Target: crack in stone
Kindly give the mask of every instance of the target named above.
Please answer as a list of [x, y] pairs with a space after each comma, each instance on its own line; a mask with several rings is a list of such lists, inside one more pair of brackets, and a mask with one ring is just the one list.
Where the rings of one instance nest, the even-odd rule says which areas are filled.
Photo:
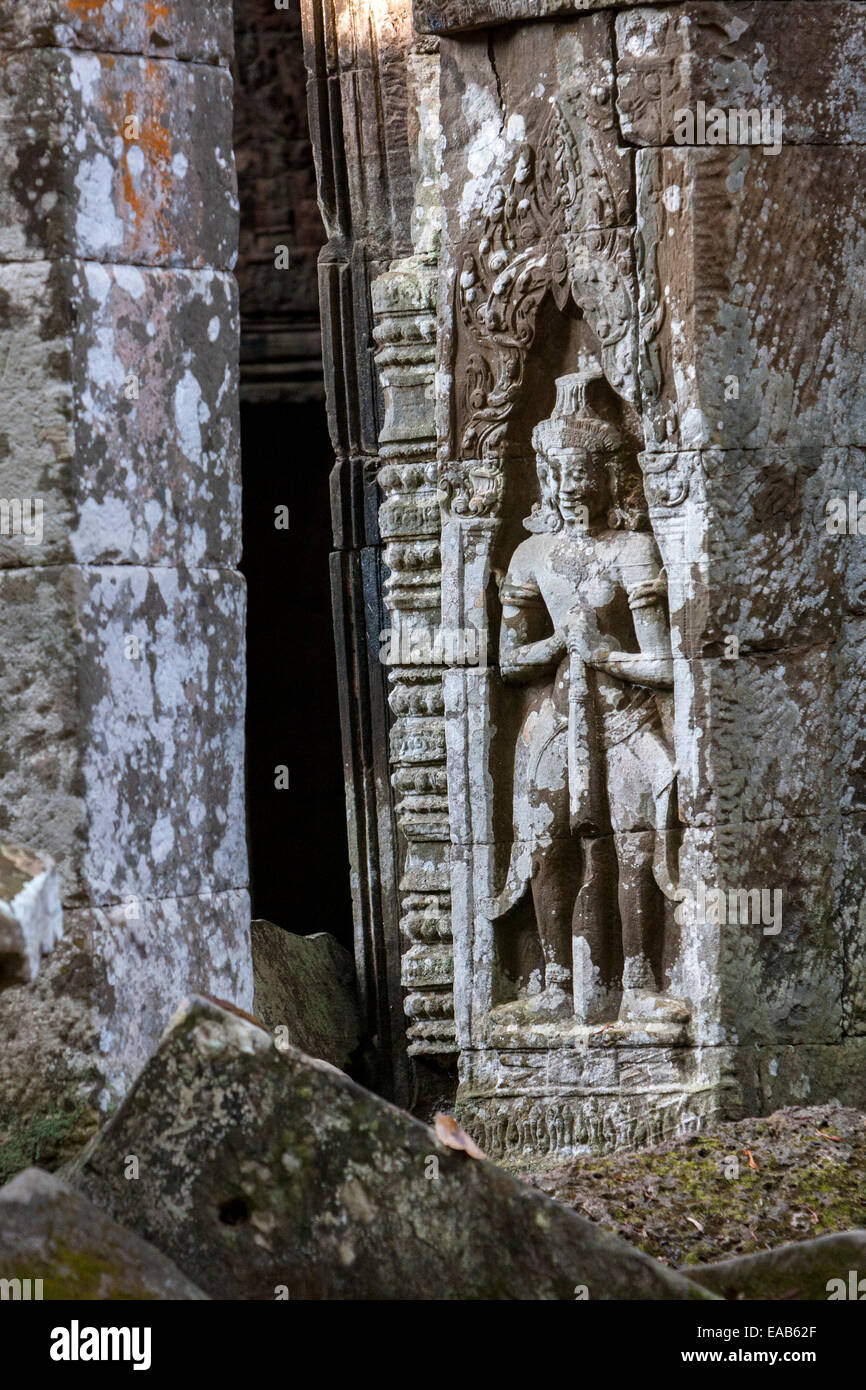
[[496, 66], [494, 54], [494, 30], [488, 30], [487, 49], [488, 59], [496, 84], [497, 100], [501, 116], [503, 131], [507, 124], [507, 119], [503, 96], [502, 83]]

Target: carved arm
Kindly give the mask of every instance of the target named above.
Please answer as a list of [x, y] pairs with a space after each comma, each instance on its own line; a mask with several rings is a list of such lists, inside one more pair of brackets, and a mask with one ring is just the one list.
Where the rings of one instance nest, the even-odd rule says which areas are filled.
[[500, 638], [500, 672], [503, 680], [509, 683], [528, 682], [545, 677], [566, 653], [566, 642], [564, 634], [558, 631], [547, 637], [537, 640], [529, 640], [530, 631], [547, 612], [537, 590], [505, 583], [501, 591], [503, 610]]
[[590, 654], [589, 664], [617, 678], [656, 689], [671, 689], [673, 685], [673, 663], [670, 644], [670, 636], [662, 603], [665, 587], [663, 570], [652, 578], [640, 582], [629, 590], [629, 604], [632, 610], [636, 636], [640, 647], [639, 654], [599, 649]]

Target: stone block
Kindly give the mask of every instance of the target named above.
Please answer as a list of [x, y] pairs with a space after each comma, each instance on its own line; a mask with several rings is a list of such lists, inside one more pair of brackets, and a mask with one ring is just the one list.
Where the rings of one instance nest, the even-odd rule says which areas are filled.
[[[205, 1296], [170, 1260], [136, 1234], [122, 1227], [56, 1176], [31, 1167], [0, 1189], [0, 1279], [21, 1281], [20, 1297], [49, 1301], [156, 1300], [205, 1300]], [[132, 1369], [144, 1369], [145, 1346], [135, 1345], [141, 1362]]]
[[697, 1045], [796, 1043], [839, 1043], [842, 1038], [842, 1003], [845, 980], [843, 907], [847, 892], [839, 850], [840, 818], [827, 813], [823, 819], [800, 817], [685, 829], [680, 853], [681, 939], [679, 959], [671, 980], [671, 993], [688, 1001], [692, 1010], [692, 1035]]
[[866, 500], [866, 452], [861, 449], [824, 451], [822, 467], [824, 490], [822, 510], [814, 519], [816, 527], [831, 537], [834, 566], [838, 578], [842, 615], [863, 616], [866, 612]]
[[680, 454], [643, 454], [646, 490], [667, 574], [673, 651], [684, 657], [716, 657], [733, 652], [777, 650], [831, 642], [839, 638], [843, 613], [860, 602], [866, 551], [862, 537], [835, 533], [835, 509], [846, 506], [850, 489], [866, 496], [866, 466], [862, 449], [821, 450], [820, 449], [710, 450]]
[[866, 298], [860, 290], [858, 269], [866, 255], [866, 152], [859, 148], [785, 146], [776, 158], [750, 148], [670, 148], [637, 152], [638, 223], [642, 244], [642, 293], [650, 293], [653, 275], [659, 286], [659, 317], [645, 341], [658, 356], [659, 415], [666, 415], [666, 427], [649, 447], [666, 452], [670, 449], [863, 446], [866, 435], [866, 388], [861, 367], [866, 337]]
[[0, 346], [6, 366], [0, 385], [0, 497], [21, 502], [24, 526], [9, 526], [0, 539], [0, 565], [50, 565], [73, 560], [85, 564], [237, 565], [240, 554], [240, 479], [237, 392], [238, 308], [233, 277], [211, 271], [173, 271], [65, 260], [0, 265], [0, 302], [4, 308]]
[[733, 1050], [731, 1057], [739, 1102], [738, 1110], [727, 1112], [742, 1117], [769, 1114], [783, 1106], [842, 1104], [862, 1110], [866, 1107], [866, 1040], [862, 1037], [845, 1037], [833, 1044], [763, 1044], [743, 1046]]
[[0, 162], [0, 262], [78, 255], [89, 260], [171, 266], [232, 268], [237, 244], [237, 197], [232, 148], [231, 77], [223, 68], [160, 59], [35, 48], [0, 53], [0, 128], [4, 133]]
[[[328, 13], [321, 31], [318, 20], [311, 22], [305, 36], [305, 56], [308, 67], [322, 85], [308, 107], [312, 143], [323, 153], [326, 168], [334, 156], [331, 140], [339, 141], [338, 163], [351, 209], [351, 236], [367, 243], [375, 259], [391, 260], [404, 245], [412, 210], [411, 172], [407, 134], [408, 106], [407, 57], [413, 41], [410, 7], [405, 0], [378, 0], [374, 9], [364, 0], [345, 0], [338, 11]], [[321, 186], [324, 219], [329, 235], [342, 237], [347, 225], [330, 176], [324, 176]], [[337, 107], [340, 111], [340, 130], [327, 131], [322, 124]], [[369, 313], [368, 291], [365, 287], [358, 307]], [[324, 33], [324, 44], [315, 34]], [[330, 92], [322, 90], [326, 80]]]
[[[580, 15], [586, 12], [608, 8], [608, 0], [413, 0], [414, 23], [419, 32], [445, 34], [485, 26], [503, 25], [521, 21]], [[621, 0], [626, 5], [653, 3], [663, 4], [668, 0]]]
[[[706, 1265], [688, 1266], [688, 1278], [727, 1299], [772, 1300], [823, 1300], [835, 1298], [863, 1298], [858, 1282], [866, 1278], [866, 1231], [849, 1231], [785, 1245], [773, 1249], [722, 1260]], [[851, 1277], [853, 1271], [853, 1293]]]
[[866, 1036], [866, 816], [859, 812], [842, 818], [841, 831], [838, 849], [839, 871], [843, 884], [840, 911], [840, 923], [844, 954], [843, 1006], [843, 1024], [846, 1034], [853, 1036]]
[[0, 1042], [3, 1064], [0, 1074], [0, 1152], [19, 1152], [23, 1161], [56, 1162], [69, 1157], [93, 1131], [95, 1124], [116, 1106], [150, 1056], [180, 999], [195, 991], [210, 991], [246, 1010], [253, 1007], [253, 986], [249, 930], [249, 897], [244, 890], [151, 901], [133, 900], [114, 908], [66, 911], [64, 936], [31, 985], [7, 988], [0, 997]]
[[839, 717], [835, 650], [830, 644], [820, 644], [775, 652], [748, 652], [737, 657], [674, 661], [675, 744], [679, 773], [679, 810], [684, 822], [730, 824], [794, 816], [816, 815], [839, 803], [840, 787], [838, 763]]
[[677, 112], [697, 112], [698, 103], [725, 111], [779, 111], [782, 116], [782, 137], [785, 144], [866, 144], [866, 94], [862, 81], [866, 44], [860, 0], [756, 0], [716, 3], [693, 0], [655, 9], [643, 6], [622, 11], [616, 16], [617, 102], [623, 134], [630, 143], [652, 146], [696, 142], [677, 138]]
[[[477, 36], [446, 45], [441, 54], [441, 121], [444, 132], [442, 195], [450, 250], [490, 213], [507, 203], [514, 236], [521, 246], [529, 244], [544, 222], [544, 196], [555, 196], [557, 129], [570, 143], [588, 194], [574, 201], [573, 233], [580, 235], [601, 228], [615, 228], [633, 221], [632, 151], [622, 147], [614, 118], [613, 47], [607, 15], [589, 14], [566, 26], [548, 24], [524, 26]], [[529, 145], [536, 152], [529, 164], [524, 156]]]
[[13, 0], [0, 0], [0, 48], [38, 47], [79, 48], [97, 52], [130, 53], [211, 62], [230, 59], [233, 49], [232, 6], [230, 0], [212, 0], [204, 9], [192, 0], [138, 0], [131, 4], [124, 0], [72, 0], [30, 0], [25, 7]]
[[0, 797], [4, 834], [25, 844], [40, 841], [57, 862], [67, 905], [118, 903], [129, 895], [148, 899], [238, 887], [247, 881], [244, 828], [243, 675], [244, 586], [241, 577], [229, 571], [126, 567], [80, 569], [72, 566], [0, 572], [6, 639], [0, 671], [0, 711], [11, 751], [0, 772]]
[[278, 1037], [279, 1046], [287, 1044], [344, 1069], [360, 1041], [359, 1019], [354, 962], [351, 954], [330, 934], [322, 932], [306, 937], [298, 936], [264, 920], [256, 920], [251, 924], [254, 982], [254, 1012], [271, 1031], [282, 1030]]
[[581, 1038], [551, 1044], [551, 1034], [538, 1036], [533, 1047], [497, 1046], [461, 1053], [457, 1114], [460, 1121], [491, 1156], [509, 1166], [518, 1168], [654, 1144], [685, 1130], [696, 1129], [719, 1114], [725, 1103], [728, 1062], [726, 1049], [620, 1045], [607, 1029], [583, 1029]]
[[[178, 1014], [126, 1102], [69, 1173], [73, 1186], [150, 1240], [215, 1297], [272, 1300], [280, 1287], [293, 1299], [574, 1299], [576, 1285], [585, 1284], [589, 1298], [693, 1298], [697, 1287], [493, 1166], [444, 1146], [429, 1128], [359, 1087], [333, 1068], [294, 1051], [279, 1052], [261, 1026], [208, 1000], [191, 1000]], [[137, 1153], [149, 1180], [136, 1185], [124, 1180], [120, 1154]], [[428, 1178], [433, 1162], [439, 1179]]]
[[834, 654], [837, 728], [834, 767], [842, 812], [851, 813], [866, 811], [866, 619], [858, 615], [844, 618]]

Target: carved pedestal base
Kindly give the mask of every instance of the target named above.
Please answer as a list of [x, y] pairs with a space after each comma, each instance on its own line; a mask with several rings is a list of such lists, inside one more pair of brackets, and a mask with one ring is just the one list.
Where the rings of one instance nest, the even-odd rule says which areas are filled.
[[498, 1046], [462, 1053], [456, 1114], [491, 1159], [516, 1165], [538, 1160], [551, 1164], [582, 1155], [645, 1146], [689, 1130], [695, 1130], [727, 1109], [721, 1099], [728, 1083], [729, 1049], [655, 1045], [632, 1032], [632, 1041], [623, 1041], [624, 1024], [605, 1029], [577, 1027], [564, 1039], [532, 1037], [526, 1049]]
[[565, 1037], [541, 1036], [535, 1028], [523, 1031], [522, 1046], [493, 1033], [490, 1046], [461, 1053], [457, 1115], [462, 1126], [475, 1138], [489, 1157], [510, 1167], [551, 1166], [575, 1157], [653, 1145], [681, 1133], [702, 1129], [709, 1120], [768, 1114], [790, 1104], [818, 1105], [843, 1095], [846, 1103], [866, 1109], [866, 1036], [850, 1037], [834, 1044], [751, 1044], [713, 1047], [649, 1045], [634, 1034], [630, 1045], [617, 1036], [616, 1029], [576, 1028]]

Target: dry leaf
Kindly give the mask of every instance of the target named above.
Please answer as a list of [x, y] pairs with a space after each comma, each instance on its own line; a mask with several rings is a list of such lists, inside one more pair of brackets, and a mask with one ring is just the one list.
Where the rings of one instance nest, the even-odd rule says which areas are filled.
[[438, 1139], [448, 1148], [464, 1151], [470, 1157], [483, 1160], [486, 1156], [473, 1139], [460, 1128], [452, 1116], [439, 1112], [434, 1116], [433, 1127]]
[[821, 1131], [815, 1130], [814, 1133], [820, 1138], [837, 1142], [842, 1142], [841, 1136], [834, 1134], [825, 1134]]
[[750, 1168], [755, 1170], [759, 1169], [759, 1165], [755, 1160], [752, 1153], [749, 1149], [745, 1148], [742, 1151], [748, 1158]]

